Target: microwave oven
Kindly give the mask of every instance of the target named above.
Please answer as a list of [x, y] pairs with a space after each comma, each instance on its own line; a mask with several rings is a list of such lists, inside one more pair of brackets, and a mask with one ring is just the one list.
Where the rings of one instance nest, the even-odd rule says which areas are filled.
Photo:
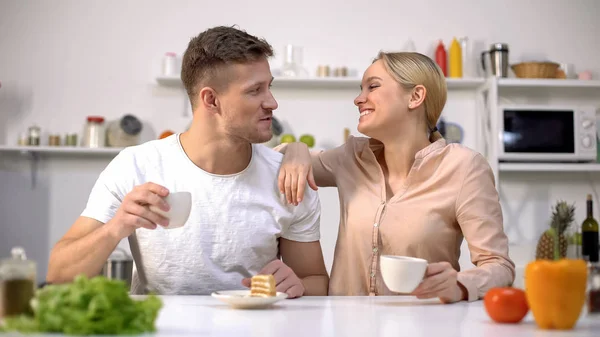
[[567, 106], [509, 105], [501, 105], [498, 110], [499, 138], [498, 160], [506, 162], [595, 162], [597, 158], [596, 107]]

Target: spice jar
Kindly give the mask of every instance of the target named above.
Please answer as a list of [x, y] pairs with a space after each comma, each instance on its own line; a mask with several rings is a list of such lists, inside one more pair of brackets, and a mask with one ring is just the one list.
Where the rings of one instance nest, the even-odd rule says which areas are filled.
[[104, 118], [100, 116], [87, 116], [87, 122], [85, 126], [84, 137], [83, 136], [82, 146], [92, 148], [104, 147], [106, 142], [106, 133], [104, 123]]
[[36, 146], [40, 145], [41, 131], [40, 127], [34, 125], [28, 128], [28, 145], [32, 146]]
[[48, 145], [51, 146], [60, 146], [60, 135], [49, 135], [48, 141]]
[[77, 146], [77, 139], [78, 135], [75, 133], [73, 134], [67, 134], [65, 137], [65, 145], [70, 146]]
[[0, 261], [0, 317], [5, 317], [14, 316], [22, 314], [31, 314], [30, 302], [34, 295], [36, 284], [36, 263], [31, 260], [27, 260], [24, 249], [20, 247], [14, 247], [11, 251], [12, 257]]

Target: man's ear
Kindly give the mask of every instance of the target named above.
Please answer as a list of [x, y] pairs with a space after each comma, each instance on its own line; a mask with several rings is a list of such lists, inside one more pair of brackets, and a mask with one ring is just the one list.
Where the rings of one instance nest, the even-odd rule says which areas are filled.
[[206, 110], [211, 111], [217, 112], [219, 108], [219, 102], [216, 91], [210, 87], [205, 87], [200, 90], [198, 97], [198, 103], [203, 106]]

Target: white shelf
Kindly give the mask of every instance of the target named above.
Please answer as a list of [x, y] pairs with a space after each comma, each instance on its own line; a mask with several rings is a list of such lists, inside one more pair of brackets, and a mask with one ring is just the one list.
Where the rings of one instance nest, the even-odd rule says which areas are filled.
[[502, 172], [600, 172], [600, 163], [499, 163], [499, 170]]
[[[329, 89], [354, 88], [358, 89], [360, 84], [361, 79], [352, 77], [328, 77], [320, 78], [316, 77], [310, 78], [292, 78], [276, 77], [273, 83], [273, 88], [327, 88]], [[446, 78], [448, 89], [474, 89], [484, 84], [485, 80], [481, 78], [463, 78], [459, 79], [451, 78]], [[179, 76], [162, 76], [155, 79], [160, 85], [167, 86], [179, 86], [183, 85]]]
[[587, 80], [565, 79], [534, 79], [512, 78], [498, 78], [498, 87], [528, 88], [538, 87], [551, 88], [595, 88], [600, 89], [600, 80]]
[[340, 88], [354, 88], [359, 89], [361, 79], [352, 77], [328, 77], [320, 78], [316, 77], [312, 78], [297, 78], [275, 77], [273, 84], [273, 88], [303, 88], [307, 89], [316, 87], [333, 89]]
[[156, 78], [156, 80], [160, 85], [165, 86], [182, 86], [182, 82], [180, 76], [160, 76]]
[[113, 148], [109, 147], [101, 148], [87, 148], [81, 147], [59, 146], [17, 146], [19, 145], [12, 146], [0, 145], [0, 153], [5, 152], [11, 152], [30, 153], [35, 154], [39, 153], [58, 154], [94, 155], [101, 156], [116, 155], [124, 148]]
[[462, 78], [458, 79], [452, 78], [446, 78], [447, 86], [450, 89], [475, 89], [479, 87], [485, 83], [485, 80], [482, 78]]

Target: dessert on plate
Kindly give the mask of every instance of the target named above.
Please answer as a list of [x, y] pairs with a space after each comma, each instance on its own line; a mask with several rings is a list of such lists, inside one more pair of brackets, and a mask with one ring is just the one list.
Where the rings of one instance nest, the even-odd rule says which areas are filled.
[[273, 275], [256, 275], [251, 278], [251, 282], [250, 295], [252, 297], [272, 297], [276, 296], [276, 285], [275, 280]]

